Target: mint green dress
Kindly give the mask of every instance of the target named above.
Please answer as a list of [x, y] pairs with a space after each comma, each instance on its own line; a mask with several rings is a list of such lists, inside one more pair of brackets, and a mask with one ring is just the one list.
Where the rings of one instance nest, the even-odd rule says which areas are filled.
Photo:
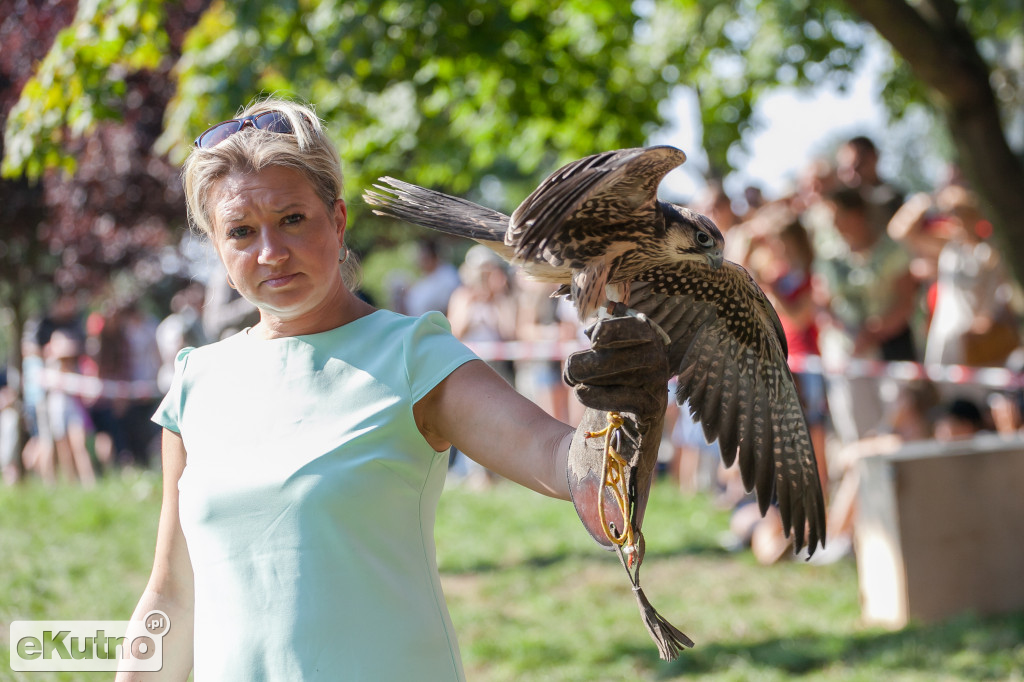
[[411, 319], [382, 309], [336, 329], [313, 335], [264, 340], [242, 333], [208, 346], [184, 350], [178, 355], [173, 383], [153, 420], [182, 436], [188, 459], [179, 483], [180, 518], [195, 576], [195, 628], [194, 671], [196, 682], [239, 680], [343, 680], [464, 680], [458, 647], [440, 585], [433, 536], [436, 506], [445, 480], [448, 452], [435, 452], [417, 431], [412, 406], [460, 365], [476, 357], [450, 334], [449, 324], [438, 312]]

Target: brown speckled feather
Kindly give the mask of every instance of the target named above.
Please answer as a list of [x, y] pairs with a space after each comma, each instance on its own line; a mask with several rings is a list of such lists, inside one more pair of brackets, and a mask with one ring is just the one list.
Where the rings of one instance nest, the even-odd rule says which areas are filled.
[[683, 163], [687, 157], [681, 150], [667, 146], [610, 151], [587, 157], [563, 166], [544, 181], [522, 202], [513, 214], [505, 238], [506, 245], [514, 247], [519, 258], [529, 259], [538, 253], [554, 265], [569, 261], [576, 267], [582, 267], [586, 261], [603, 253], [609, 245], [617, 241], [633, 244], [642, 237], [654, 235], [663, 220], [656, 208], [658, 186], [667, 173]]
[[755, 490], [763, 514], [775, 494], [785, 529], [792, 532], [797, 550], [806, 543], [811, 552], [825, 538], [825, 508], [814, 455], [797, 391], [786, 361], [785, 339], [776, 313], [758, 286], [743, 268], [727, 261], [718, 269], [694, 261], [659, 267], [643, 273], [631, 287], [630, 306], [658, 323], [671, 338], [669, 366], [678, 369], [678, 402], [688, 400], [693, 416], [702, 423], [707, 440], [720, 439], [722, 458], [727, 466], [737, 459], [745, 487]]
[[[665, 174], [685, 161], [685, 153], [671, 146], [656, 146], [603, 152], [568, 164], [545, 179], [520, 205], [511, 217], [462, 199], [386, 177], [362, 196], [377, 214], [401, 219], [451, 234], [465, 236], [489, 246], [507, 260], [521, 267], [531, 279], [568, 284], [582, 321], [590, 317], [606, 297], [606, 285], [624, 286], [652, 263], [679, 258], [682, 248], [698, 254], [721, 241], [721, 234], [709, 219], [688, 209], [658, 201], [657, 189]], [[707, 242], [700, 246], [684, 241], [701, 232]]]

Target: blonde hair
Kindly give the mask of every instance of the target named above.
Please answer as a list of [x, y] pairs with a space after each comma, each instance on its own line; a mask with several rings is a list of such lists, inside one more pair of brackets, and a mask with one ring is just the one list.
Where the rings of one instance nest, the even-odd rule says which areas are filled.
[[[344, 182], [339, 155], [311, 106], [277, 97], [268, 97], [253, 102], [238, 113], [238, 119], [270, 111], [280, 112], [290, 124], [294, 134], [273, 133], [249, 126], [209, 148], [193, 148], [183, 166], [183, 182], [190, 227], [208, 238], [212, 237], [211, 215], [208, 204], [210, 194], [215, 184], [230, 173], [237, 172], [252, 174], [269, 167], [284, 167], [296, 170], [305, 176], [332, 216], [336, 200], [343, 198]], [[350, 253], [342, 266], [343, 281], [350, 290], [358, 288], [361, 276], [360, 266], [354, 255]]]

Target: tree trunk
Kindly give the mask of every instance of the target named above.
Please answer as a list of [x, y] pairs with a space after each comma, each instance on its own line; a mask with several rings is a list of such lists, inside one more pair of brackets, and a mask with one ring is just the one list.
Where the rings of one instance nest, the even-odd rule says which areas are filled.
[[1024, 282], [1024, 163], [1010, 148], [1003, 129], [996, 97], [990, 86], [990, 70], [977, 51], [975, 42], [964, 24], [957, 19], [958, 6], [954, 0], [920, 0], [912, 5], [904, 0], [846, 0], [847, 4], [882, 35], [903, 58], [918, 77], [933, 93], [936, 103], [944, 115], [956, 148], [960, 167], [981, 200], [983, 209], [993, 224], [996, 242], [1004, 254], [1004, 260], [1019, 282]]

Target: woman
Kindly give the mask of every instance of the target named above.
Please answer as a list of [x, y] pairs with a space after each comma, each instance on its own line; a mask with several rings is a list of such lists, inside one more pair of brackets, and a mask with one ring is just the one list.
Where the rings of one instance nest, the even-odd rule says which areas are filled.
[[[457, 645], [440, 587], [433, 543], [434, 515], [451, 444], [493, 471], [547, 495], [568, 500], [567, 453], [584, 439], [518, 394], [454, 338], [440, 313], [411, 318], [371, 307], [352, 293], [353, 260], [344, 241], [347, 217], [339, 159], [311, 109], [290, 102], [268, 99], [202, 134], [185, 165], [184, 179], [190, 218], [212, 243], [233, 287], [261, 311], [258, 324], [220, 342], [179, 353], [173, 384], [154, 419], [163, 426], [164, 493], [153, 572], [132, 619], [158, 608], [168, 614], [172, 627], [163, 642], [165, 678], [185, 680], [193, 665], [196, 680], [447, 680], [463, 678]], [[663, 394], [667, 371], [636, 371], [629, 350], [590, 351], [574, 376], [575, 381], [617, 370], [631, 386], [579, 386], [579, 395], [614, 399], [616, 392]]]

